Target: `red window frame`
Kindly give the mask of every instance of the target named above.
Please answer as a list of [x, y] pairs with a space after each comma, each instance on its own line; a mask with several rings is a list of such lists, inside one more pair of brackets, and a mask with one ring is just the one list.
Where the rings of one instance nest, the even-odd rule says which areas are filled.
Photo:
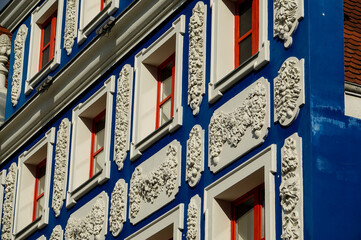
[[[258, 52], [259, 32], [259, 0], [238, 0], [235, 4], [236, 13], [235, 16], [235, 67], [237, 67], [241, 64], [243, 64], [239, 62], [239, 43], [246, 39], [248, 36], [252, 34], [252, 56]], [[239, 5], [247, 1], [252, 1], [252, 27], [248, 32], [241, 36], [238, 35], [240, 35], [239, 28], [239, 10], [240, 12]]]
[[101, 152], [103, 151], [104, 147], [105, 146], [103, 146], [96, 151], [95, 150], [95, 135], [96, 137], [95, 129], [96, 123], [100, 121], [104, 116], [105, 118], [105, 110], [100, 113], [94, 118], [92, 123], [91, 146], [90, 163], [89, 178], [91, 178], [94, 174], [94, 160], [97, 155]]
[[[43, 54], [45, 50], [49, 47], [49, 58], [47, 62], [47, 63], [54, 57], [56, 33], [56, 28], [57, 14], [56, 12], [50, 16], [44, 23], [41, 27], [41, 40], [40, 47], [39, 66], [39, 72], [43, 67], [42, 63], [43, 59]], [[51, 27], [50, 41], [44, 46], [44, 30], [45, 28], [49, 23]]]
[[254, 240], [265, 240], [265, 237], [262, 238], [262, 225], [263, 221], [262, 216], [262, 203], [264, 200], [264, 184], [262, 184], [251, 190], [233, 202], [232, 203], [231, 209], [232, 213], [231, 226], [231, 240], [236, 240], [236, 207], [246, 201], [252, 197], [254, 197]]
[[100, 0], [100, 11], [102, 11], [106, 5], [105, 2], [108, 0]]
[[[171, 116], [170, 116], [172, 119], [174, 112], [174, 92], [175, 72], [175, 54], [173, 54], [158, 66], [157, 79], [157, 99], [156, 120], [156, 124], [155, 129], [158, 129], [160, 125], [160, 112], [162, 105], [168, 101], [170, 98], [171, 100]], [[166, 97], [161, 101], [162, 82], [161, 75], [161, 71], [171, 63], [173, 63], [172, 68], [172, 87], [171, 94]]]
[[38, 203], [39, 199], [41, 199], [43, 196], [44, 198], [44, 192], [40, 193], [38, 196], [37, 192], [38, 193], [39, 184], [39, 180], [41, 176], [39, 176], [40, 172], [39, 169], [45, 166], [46, 166], [46, 159], [44, 159], [36, 166], [35, 177], [34, 197], [33, 206], [33, 213], [32, 220], [33, 222], [36, 218], [36, 215]]

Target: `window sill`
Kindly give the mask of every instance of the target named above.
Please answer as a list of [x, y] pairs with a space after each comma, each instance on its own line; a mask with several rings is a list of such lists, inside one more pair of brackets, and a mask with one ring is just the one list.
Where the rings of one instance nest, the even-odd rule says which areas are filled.
[[[15, 238], [18, 239], [25, 239], [36, 231], [36, 230], [44, 228], [48, 224], [43, 221], [41, 221], [41, 220], [43, 216], [41, 216], [39, 217], [33, 221], [16, 233], [15, 234]], [[48, 209], [47, 211], [49, 211]]]

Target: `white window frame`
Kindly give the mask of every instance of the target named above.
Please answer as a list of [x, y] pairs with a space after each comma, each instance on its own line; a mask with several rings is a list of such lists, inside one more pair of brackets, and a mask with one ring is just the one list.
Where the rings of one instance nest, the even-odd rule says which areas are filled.
[[[31, 16], [31, 30], [30, 37], [29, 54], [28, 63], [27, 78], [25, 84], [25, 94], [30, 94], [34, 87], [46, 76], [52, 71], [56, 69], [59, 65], [61, 60], [61, 45], [60, 47], [62, 33], [61, 32], [62, 28], [63, 16], [63, 10], [64, 0], [46, 0], [42, 5], [36, 8], [33, 12]], [[41, 42], [41, 28], [39, 25], [43, 23], [49, 18], [54, 11], [55, 7], [57, 10], [56, 35], [53, 59], [48, 63], [40, 70], [39, 69], [40, 46]]]
[[209, 103], [213, 103], [221, 97], [225, 91], [238, 82], [253, 70], [258, 70], [270, 61], [270, 54], [268, 36], [268, 21], [267, 0], [259, 0], [259, 33], [258, 52], [245, 62], [235, 68], [234, 64], [235, 50], [235, 29], [235, 18], [232, 9], [236, 0], [211, 0], [212, 21], [211, 32], [211, 73], [209, 87]]
[[[107, 18], [111, 16], [118, 10], [119, 6], [119, 0], [111, 0], [111, 2], [104, 6], [103, 10], [98, 12], [94, 17], [94, 18], [87, 23], [85, 23], [84, 16], [86, 13], [86, 11], [83, 6], [83, 2], [86, 1], [90, 1], [88, 0], [78, 0], [77, 3], [77, 13], [79, 13], [80, 11], [79, 26], [77, 38], [77, 41], [79, 45], [83, 43], [94, 29], [97, 27]], [[100, 10], [100, 5], [99, 3], [99, 8]], [[100, 4], [100, 2], [100, 0], [98, 0]], [[79, 8], [80, 5], [80, 10]]]
[[141, 240], [148, 239], [152, 237], [164, 229], [173, 225], [173, 240], [182, 240], [182, 231], [184, 227], [184, 205], [185, 204], [181, 203], [169, 211], [150, 223], [136, 232], [124, 239], [127, 240]]
[[[135, 58], [135, 72], [136, 76], [135, 81], [134, 113], [132, 139], [130, 155], [130, 159], [133, 161], [140, 157], [143, 151], [167, 134], [176, 130], [182, 125], [183, 112], [182, 101], [182, 82], [183, 45], [183, 41], [185, 30], [185, 16], [182, 15], [172, 23], [172, 27], [169, 29], [153, 43], [148, 48], [144, 49], [137, 54]], [[167, 122], [155, 129], [156, 113], [156, 109], [157, 79], [148, 79], [151, 74], [145, 65], [152, 65], [148, 62], [154, 61], [155, 56], [161, 56], [157, 54], [157, 50], [169, 49], [167, 45], [175, 38], [175, 54], [174, 99], [174, 108], [173, 117]], [[140, 135], [143, 129], [140, 129], [141, 121], [141, 112], [146, 110], [149, 111], [154, 111], [154, 118], [148, 122], [149, 128], [144, 130], [147, 133]], [[140, 100], [140, 96], [145, 94], [142, 93], [141, 86], [146, 81], [147, 85], [151, 85], [152, 96], [147, 98], [152, 98], [152, 102], [146, 104]], [[163, 54], [169, 56], [173, 53], [169, 54]], [[155, 81], [155, 83], [151, 83], [150, 81]], [[166, 56], [162, 56], [165, 60]], [[155, 130], [150, 130], [152, 128]]]
[[[115, 77], [114, 75], [105, 81], [104, 85], [94, 94], [84, 102], [79, 104], [73, 109], [72, 120], [72, 140], [71, 147], [70, 170], [66, 206], [68, 209], [75, 205], [77, 200], [95, 187], [104, 183], [110, 178], [110, 156], [112, 119], [115, 85]], [[84, 133], [81, 129], [87, 129], [86, 127], [80, 128], [85, 125], [82, 120], [83, 116], [82, 115], [100, 107], [99, 102], [106, 96], [105, 109], [106, 109], [105, 120], [104, 153], [104, 164], [103, 169], [90, 178], [89, 177], [89, 171], [87, 175], [79, 180], [80, 175], [76, 168], [76, 163], [79, 163], [79, 156], [84, 155], [85, 157], [80, 161], [86, 161], [85, 158], [90, 162], [90, 145], [85, 147], [85, 148], [89, 147], [89, 152], [85, 153], [83, 147], [81, 150], [78, 145], [78, 141], [84, 142], [80, 138], [81, 135], [89, 133], [88, 132]], [[98, 110], [95, 115], [99, 114], [102, 110]], [[91, 140], [89, 140], [89, 144], [91, 144]], [[74, 184], [78, 184], [75, 187]]]
[[[39, 141], [29, 150], [24, 152], [20, 155], [18, 160], [19, 172], [17, 185], [15, 210], [14, 233], [16, 239], [23, 239], [27, 237], [37, 230], [45, 227], [49, 221], [49, 205], [50, 185], [53, 161], [53, 148], [55, 137], [55, 128], [53, 127], [47, 132], [43, 138]], [[33, 221], [32, 220], [34, 193], [35, 176], [32, 175], [29, 168], [30, 164], [36, 168], [36, 165], [40, 163], [46, 156], [46, 168], [44, 194], [44, 208], [41, 216]], [[31, 202], [30, 221], [31, 222], [20, 225], [19, 220], [25, 221], [24, 220], [29, 213], [25, 213], [23, 204]], [[23, 184], [31, 185], [30, 191], [32, 191], [30, 201], [28, 196], [29, 192], [25, 191]], [[42, 152], [45, 147], [46, 149], [45, 156], [39, 157], [35, 155], [43, 154]]]
[[275, 217], [275, 186], [274, 175], [277, 171], [276, 145], [271, 145], [260, 153], [248, 160], [210, 185], [205, 188], [204, 193], [205, 233], [205, 240], [218, 240], [231, 239], [231, 222], [230, 215], [232, 202], [257, 186], [261, 183], [259, 176], [263, 176], [264, 189], [265, 195], [265, 239], [275, 239], [276, 220]]

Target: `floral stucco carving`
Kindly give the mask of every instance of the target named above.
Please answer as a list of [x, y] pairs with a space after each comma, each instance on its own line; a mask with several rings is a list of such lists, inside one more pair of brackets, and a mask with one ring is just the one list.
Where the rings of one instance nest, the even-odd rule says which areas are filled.
[[180, 186], [180, 143], [175, 140], [174, 141], [137, 167], [135, 169], [131, 178], [129, 194], [129, 220], [134, 224], [166, 204], [174, 198], [178, 191], [178, 187]]
[[298, 26], [299, 22], [303, 17], [304, 13], [303, 12], [303, 0], [274, 0], [274, 37], [278, 37], [284, 41], [284, 47], [289, 48], [292, 44], [293, 41], [292, 36], [296, 30]]
[[121, 179], [116, 182], [115, 186], [111, 195], [111, 200], [110, 215], [109, 219], [110, 229], [114, 237], [117, 237], [122, 230], [123, 229], [123, 225], [126, 220], [127, 197], [127, 185], [123, 179]]
[[[9, 38], [6, 34], [1, 34], [0, 37], [0, 56], [5, 56], [6, 58], [7, 59], [10, 54], [11, 50], [11, 42]], [[0, 64], [4, 66], [5, 68], [5, 63], [7, 62], [0, 61]]]
[[62, 240], [63, 238], [63, 230], [61, 226], [62, 225], [58, 225], [56, 226], [55, 226], [49, 239], [50, 240]]
[[64, 47], [67, 53], [67, 55], [70, 55], [72, 51], [72, 48], [74, 44], [74, 40], [76, 36], [76, 20], [77, 22], [76, 16], [77, 18], [76, 9], [76, 4], [75, 0], [67, 0], [66, 11], [65, 23], [64, 34]]
[[200, 238], [200, 222], [201, 204], [201, 200], [198, 194], [193, 197], [192, 197], [188, 206], [187, 215], [187, 232], [186, 239], [189, 240], [199, 240]]
[[193, 115], [197, 115], [199, 113], [202, 96], [205, 91], [205, 43], [206, 21], [206, 8], [203, 2], [199, 1], [193, 9], [193, 14], [190, 19], [189, 28], [189, 70], [188, 93], [188, 103], [193, 112]]
[[282, 233], [281, 238], [286, 240], [297, 239], [302, 239], [302, 219], [299, 217], [302, 213], [302, 169], [301, 158], [302, 160], [301, 140], [296, 133], [285, 140], [285, 143], [281, 151], [282, 164], [281, 162], [282, 179], [280, 187], [280, 201], [282, 209]]
[[65, 230], [65, 239], [68, 240], [85, 240], [83, 239], [89, 240], [94, 238], [97, 239], [103, 239], [100, 235], [102, 231], [104, 226], [104, 222], [106, 219], [106, 215], [105, 210], [106, 212], [105, 204], [104, 200], [102, 196], [100, 196], [92, 207], [90, 211], [86, 217], [82, 218], [70, 217], [67, 223]]
[[70, 134], [70, 123], [68, 119], [64, 118], [59, 125], [59, 129], [57, 133], [57, 139], [55, 153], [55, 164], [53, 186], [53, 192], [52, 207], [55, 213], [56, 218], [60, 215], [60, 211], [62, 207], [65, 197], [65, 192], [67, 173], [68, 154], [69, 150]]
[[294, 57], [289, 57], [283, 64], [278, 72], [278, 76], [274, 80], [274, 99], [275, 109], [274, 107], [275, 115], [274, 113], [275, 122], [279, 122], [283, 126], [289, 126], [296, 118], [299, 112], [300, 107], [304, 105], [304, 59], [299, 60]]
[[187, 147], [186, 170], [186, 180], [191, 187], [196, 186], [200, 179], [202, 173], [204, 169], [204, 131], [200, 125], [195, 125], [191, 130], [189, 134], [189, 138], [187, 141]]
[[3, 206], [2, 228], [1, 239], [5, 240], [9, 240], [13, 239], [12, 230], [12, 225], [15, 195], [15, 189], [17, 174], [17, 167], [16, 163], [12, 163], [8, 171], [5, 182], [5, 198]]
[[119, 170], [123, 169], [123, 164], [126, 157], [129, 149], [130, 113], [131, 109], [131, 97], [132, 75], [132, 69], [130, 65], [125, 65], [122, 69], [119, 75], [117, 90], [116, 103], [115, 129], [114, 136], [114, 160], [117, 165]]
[[217, 165], [221, 161], [219, 157], [223, 149], [223, 147], [226, 143], [232, 148], [236, 148], [242, 140], [243, 137], [248, 129], [251, 130], [253, 137], [257, 139], [261, 137], [261, 132], [265, 125], [266, 121], [265, 119], [266, 115], [267, 100], [266, 87], [261, 83], [257, 83], [251, 90], [246, 99], [232, 112], [226, 113], [222, 111], [216, 113], [212, 116], [209, 127], [209, 148], [211, 160], [213, 165]]
[[13, 106], [17, 106], [18, 100], [20, 96], [22, 85], [23, 66], [23, 62], [25, 47], [25, 43], [28, 30], [28, 29], [24, 23], [23, 25], [21, 25], [17, 33], [14, 43], [14, 60], [12, 82], [11, 97], [11, 101]]

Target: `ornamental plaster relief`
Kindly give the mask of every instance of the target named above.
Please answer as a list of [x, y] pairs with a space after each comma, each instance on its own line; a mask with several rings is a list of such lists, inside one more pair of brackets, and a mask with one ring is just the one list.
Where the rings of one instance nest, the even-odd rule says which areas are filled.
[[176, 194], [177, 194], [180, 186], [181, 166], [181, 144], [175, 140], [169, 144], [137, 167], [132, 174], [129, 193], [129, 216], [131, 224], [135, 224], [159, 209], [174, 199]]
[[298, 26], [299, 21], [304, 17], [304, 5], [303, 0], [274, 0], [274, 37], [277, 37], [284, 41], [284, 47], [289, 48], [292, 44], [293, 41], [292, 36], [296, 30]]
[[23, 64], [25, 47], [25, 43], [27, 35], [28, 29], [24, 23], [23, 25], [21, 25], [17, 33], [14, 43], [14, 59], [12, 83], [11, 96], [11, 101], [14, 108], [17, 105], [20, 95], [22, 87]]
[[109, 201], [107, 193], [103, 191], [96, 197], [84, 205], [78, 210], [72, 214], [68, 220], [65, 230], [65, 240], [104, 239], [106, 235], [107, 231], [108, 207], [108, 201]]
[[203, 96], [205, 92], [205, 57], [206, 23], [206, 7], [203, 2], [199, 1], [193, 9], [193, 13], [190, 19], [189, 28], [189, 60], [188, 95], [188, 104], [193, 111], [193, 115], [197, 115], [200, 110], [200, 106]]
[[209, 156], [208, 163], [211, 171], [215, 173], [254, 148], [263, 143], [268, 133], [270, 126], [270, 97], [269, 82], [264, 78], [260, 78], [255, 82], [220, 107], [214, 112], [209, 125]]
[[[6, 76], [8, 72], [6, 65], [11, 52], [11, 42], [9, 38], [6, 34], [2, 34], [1, 36], [0, 34], [0, 74]], [[4, 88], [6, 86], [1, 83], [0, 88]], [[5, 85], [5, 82], [4, 83]]]
[[17, 175], [17, 167], [16, 163], [12, 163], [10, 167], [9, 168], [8, 173], [5, 180], [5, 198], [3, 206], [2, 228], [1, 239], [4, 240], [12, 240], [13, 238], [12, 230], [13, 216], [14, 207], [15, 195], [15, 191]]
[[122, 68], [120, 73], [117, 85], [116, 110], [115, 124], [114, 139], [114, 160], [117, 165], [120, 171], [123, 167], [124, 161], [126, 157], [129, 150], [130, 126], [131, 100], [132, 87], [133, 77], [133, 68], [128, 64]]
[[59, 225], [55, 226], [49, 239], [50, 240], [63, 240], [63, 230], [61, 226], [62, 225]]
[[191, 198], [190, 202], [188, 206], [187, 215], [187, 232], [186, 239], [189, 240], [200, 240], [200, 227], [201, 207], [201, 199], [198, 194]]
[[125, 179], [119, 179], [116, 183], [112, 193], [111, 196], [110, 217], [109, 216], [110, 232], [111, 230], [113, 236], [116, 237], [119, 235], [123, 228], [123, 224], [124, 224], [126, 220], [127, 198], [127, 192], [128, 184], [123, 180]]
[[282, 179], [280, 187], [280, 201], [282, 209], [282, 233], [281, 238], [286, 240], [297, 239], [303, 239], [303, 189], [302, 182], [303, 184], [302, 175], [302, 140], [296, 133], [286, 139], [284, 145], [281, 150], [281, 163]]
[[274, 121], [280, 123], [281, 125], [286, 127], [292, 124], [292, 123], [296, 118], [299, 112], [299, 109], [303, 106], [305, 102], [304, 89], [304, 59], [299, 60], [295, 57], [291, 57], [286, 59], [278, 72], [278, 76], [274, 80]]
[[69, 154], [70, 134], [71, 122], [65, 117], [61, 122], [59, 126], [59, 130], [57, 132], [57, 139], [55, 151], [55, 163], [53, 185], [53, 192], [52, 207], [57, 218], [60, 214], [60, 211], [63, 205], [65, 198], [66, 190], [67, 174]]
[[70, 55], [72, 51], [72, 48], [74, 44], [74, 40], [76, 36], [77, 15], [76, 12], [76, 4], [75, 0], [67, 0], [66, 7], [66, 16], [65, 20], [64, 37], [64, 48], [68, 54], [66, 55]]
[[201, 174], [204, 170], [204, 131], [200, 125], [195, 125], [191, 130], [189, 134], [189, 138], [187, 141], [187, 147], [186, 170], [186, 181], [188, 182], [189, 186], [193, 187], [197, 185], [201, 177]]

